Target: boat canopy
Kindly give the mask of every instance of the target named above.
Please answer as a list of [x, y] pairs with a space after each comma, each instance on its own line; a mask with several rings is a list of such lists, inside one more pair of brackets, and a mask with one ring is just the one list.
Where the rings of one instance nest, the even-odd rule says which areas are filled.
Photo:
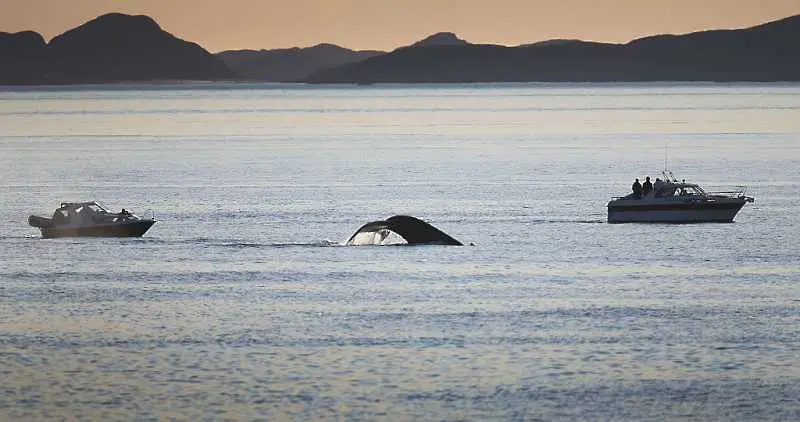
[[63, 202], [60, 204], [60, 208], [67, 209], [77, 210], [81, 208], [85, 207], [92, 210], [96, 212], [109, 212], [106, 208], [99, 203], [95, 201], [89, 201], [85, 202]]

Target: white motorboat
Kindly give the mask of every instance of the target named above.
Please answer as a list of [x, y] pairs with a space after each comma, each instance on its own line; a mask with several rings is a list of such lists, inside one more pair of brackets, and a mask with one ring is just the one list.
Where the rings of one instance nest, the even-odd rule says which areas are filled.
[[650, 192], [646, 192], [642, 195], [630, 194], [623, 197], [614, 197], [607, 203], [609, 223], [691, 223], [714, 222], [731, 222], [744, 205], [749, 202], [753, 202], [754, 198], [745, 195], [745, 188], [739, 187], [736, 191], [708, 193], [697, 184], [677, 180], [671, 172], [663, 172], [664, 180], [656, 184]]
[[64, 202], [55, 211], [52, 217], [45, 217], [30, 215], [28, 221], [31, 226], [40, 228], [43, 238], [92, 236], [101, 237], [141, 237], [156, 221], [152, 219], [142, 218], [124, 209], [118, 213], [111, 212], [97, 202], [90, 202]]

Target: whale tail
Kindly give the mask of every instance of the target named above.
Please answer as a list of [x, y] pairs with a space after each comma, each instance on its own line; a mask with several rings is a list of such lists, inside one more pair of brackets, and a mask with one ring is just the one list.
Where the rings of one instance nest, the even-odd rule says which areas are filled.
[[369, 222], [360, 227], [348, 240], [345, 245], [383, 244], [394, 233], [410, 245], [454, 245], [461, 246], [462, 243], [428, 223], [415, 217], [403, 215], [396, 215], [383, 220]]

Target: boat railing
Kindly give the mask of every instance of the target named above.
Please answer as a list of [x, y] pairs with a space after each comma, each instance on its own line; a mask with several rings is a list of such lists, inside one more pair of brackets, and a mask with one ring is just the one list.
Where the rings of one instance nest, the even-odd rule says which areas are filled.
[[733, 197], [737, 198], [746, 196], [746, 186], [736, 186], [733, 190], [725, 191], [719, 191], [709, 192], [708, 195], [713, 196], [724, 196]]
[[681, 182], [675, 176], [672, 171], [666, 169], [662, 171], [662, 176], [664, 180], [676, 184]]

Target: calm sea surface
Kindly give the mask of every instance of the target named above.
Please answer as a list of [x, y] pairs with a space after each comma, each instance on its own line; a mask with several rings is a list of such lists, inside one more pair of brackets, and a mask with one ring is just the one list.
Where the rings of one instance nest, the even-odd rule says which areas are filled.
[[[449, 420], [798, 420], [800, 412], [800, 85], [739, 85], [512, 84], [504, 85], [383, 86], [207, 85], [0, 89], [0, 420]], [[745, 206], [732, 224], [670, 225], [610, 225], [605, 222], [608, 198], [628, 193], [634, 177], [659, 176], [666, 160], [676, 175], [716, 191], [744, 185], [756, 201]], [[61, 201], [96, 200], [160, 220], [142, 239], [43, 239], [27, 222], [28, 214], [50, 215]], [[399, 214], [421, 217], [469, 246], [340, 246], [361, 224]]]

